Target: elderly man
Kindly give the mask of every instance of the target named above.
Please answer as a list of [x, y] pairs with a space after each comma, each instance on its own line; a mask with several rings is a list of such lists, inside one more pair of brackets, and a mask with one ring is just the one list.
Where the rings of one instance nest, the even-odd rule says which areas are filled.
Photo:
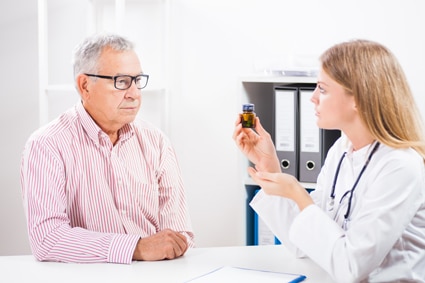
[[75, 53], [74, 72], [76, 86], [82, 101], [46, 126], [33, 133], [26, 144], [21, 164], [21, 182], [27, 219], [30, 243], [34, 256], [41, 261], [130, 263], [134, 260], [153, 260], [172, 259], [182, 256], [188, 248], [194, 246], [194, 238], [188, 213], [183, 183], [175, 153], [169, 141], [161, 131], [144, 121], [134, 122], [141, 104], [141, 91], [147, 84], [149, 76], [143, 73], [138, 57], [133, 49], [133, 44], [124, 38], [116, 35], [97, 35], [87, 39], [78, 46]]

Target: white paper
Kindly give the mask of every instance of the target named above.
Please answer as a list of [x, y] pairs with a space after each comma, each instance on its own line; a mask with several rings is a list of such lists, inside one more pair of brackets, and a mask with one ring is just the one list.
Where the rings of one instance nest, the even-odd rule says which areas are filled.
[[[300, 282], [306, 277], [296, 274], [283, 273], [258, 270], [235, 267], [225, 266], [218, 269], [212, 271], [208, 273], [188, 281], [186, 282], [201, 283], [210, 283], [225, 282], [229, 282], [229, 279], [236, 280], [239, 282], [248, 283], [253, 282], [257, 283], [260, 282], [264, 283], [265, 282], [280, 282], [278, 283], [287, 282]], [[300, 281], [292, 281], [297, 279], [300, 279]]]
[[295, 109], [294, 90], [276, 90], [275, 95], [275, 146], [277, 151], [295, 151]]

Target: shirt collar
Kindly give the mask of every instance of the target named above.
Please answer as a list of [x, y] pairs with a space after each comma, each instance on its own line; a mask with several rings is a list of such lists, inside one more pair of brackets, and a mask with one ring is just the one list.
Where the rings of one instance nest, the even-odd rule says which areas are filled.
[[[81, 101], [76, 106], [76, 110], [80, 120], [83, 128], [91, 140], [92, 139], [97, 145], [101, 144], [101, 139], [108, 137], [106, 133], [100, 128], [89, 114], [85, 109]], [[134, 125], [131, 123], [125, 125], [120, 129], [118, 133], [119, 136], [118, 141], [122, 142], [128, 139], [134, 135]]]
[[364, 163], [367, 159], [371, 151], [377, 142], [375, 140], [374, 142], [359, 149], [354, 151], [351, 142], [350, 144], [347, 151], [347, 155], [348, 159], [352, 161], [355, 166], [363, 166]]

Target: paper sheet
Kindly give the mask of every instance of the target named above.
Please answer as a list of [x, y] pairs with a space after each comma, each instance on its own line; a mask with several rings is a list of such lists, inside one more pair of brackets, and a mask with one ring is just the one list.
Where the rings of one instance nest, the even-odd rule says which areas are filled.
[[235, 280], [246, 283], [254, 282], [258, 283], [259, 282], [278, 282], [280, 283], [285, 282], [289, 282], [294, 283], [303, 281], [306, 277], [302, 275], [296, 274], [283, 273], [258, 270], [235, 267], [225, 266], [195, 278], [186, 282], [199, 283], [206, 283], [229, 282], [229, 279]]

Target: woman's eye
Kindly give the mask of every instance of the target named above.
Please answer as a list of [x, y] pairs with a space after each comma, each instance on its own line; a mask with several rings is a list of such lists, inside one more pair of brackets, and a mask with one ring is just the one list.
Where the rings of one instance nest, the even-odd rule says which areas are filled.
[[325, 91], [322, 86], [318, 85], [317, 88], [318, 86], [319, 92], [323, 94]]

